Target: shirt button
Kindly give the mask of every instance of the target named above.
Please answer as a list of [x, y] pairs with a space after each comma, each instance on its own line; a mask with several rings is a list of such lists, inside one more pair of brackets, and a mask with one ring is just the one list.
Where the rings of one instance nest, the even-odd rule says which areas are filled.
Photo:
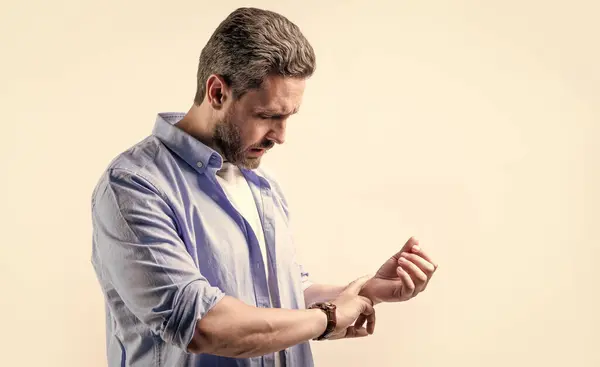
[[202, 168], [204, 166], [202, 162], [200, 161], [199, 161], [196, 163], [197, 167]]

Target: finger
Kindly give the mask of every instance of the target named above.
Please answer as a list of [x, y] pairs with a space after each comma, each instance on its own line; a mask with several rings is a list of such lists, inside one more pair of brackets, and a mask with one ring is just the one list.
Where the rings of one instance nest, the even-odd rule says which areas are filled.
[[423, 288], [426, 284], [428, 279], [427, 275], [416, 265], [407, 259], [402, 257], [399, 262], [400, 266], [410, 275], [413, 280], [415, 287], [415, 291], [421, 292]]
[[372, 277], [373, 276], [368, 275], [357, 279], [349, 284], [346, 288], [344, 292], [350, 293], [351, 294], [358, 295], [364, 286]]
[[369, 315], [375, 312], [372, 301], [368, 298], [363, 296], [358, 296], [359, 298], [362, 302], [362, 314]]
[[396, 254], [395, 253], [394, 258], [399, 259], [401, 253], [410, 251], [414, 246], [418, 246], [418, 240], [414, 237], [410, 237], [407, 241], [403, 246], [401, 250]]
[[415, 285], [412, 279], [408, 273], [401, 267], [397, 267], [397, 273], [402, 282], [401, 296], [406, 297], [411, 297], [413, 294], [415, 290]]
[[[401, 255], [401, 259], [404, 258], [408, 260], [419, 268], [425, 274], [427, 278], [424, 283], [425, 284], [420, 285], [416, 284], [417, 289], [421, 292], [427, 288], [428, 284], [432, 277], [435, 272], [435, 267], [429, 262], [424, 259], [418, 255], [409, 253], [404, 253]], [[399, 266], [401, 263], [399, 260]]]
[[369, 335], [370, 335], [367, 330], [368, 329], [363, 328], [359, 328], [349, 327], [353, 330], [354, 336], [355, 337], [365, 337]]
[[371, 313], [373, 314], [368, 315], [367, 320], [367, 325], [366, 329], [368, 334], [373, 334], [375, 329], [376, 319], [376, 312]]
[[328, 340], [336, 340], [341, 339], [346, 337], [347, 331], [345, 328], [343, 331], [336, 333], [331, 334], [328, 338]]
[[362, 328], [357, 328], [353, 326], [350, 326], [346, 328], [337, 333], [331, 334], [328, 338], [328, 340], [337, 340], [347, 338], [354, 338], [359, 337], [368, 336], [366, 329]]
[[364, 323], [367, 322], [367, 330], [371, 335], [374, 331], [375, 325], [375, 315], [376, 313], [374, 307], [368, 301], [364, 301], [366, 302], [365, 311], [358, 316], [353, 325], [355, 328], [359, 328], [363, 327]]
[[357, 328], [353, 326], [349, 326], [346, 330], [344, 337], [345, 338], [351, 338], [364, 337], [369, 335], [369, 334], [365, 328]]
[[407, 259], [419, 267], [428, 277], [429, 278], [434, 273], [435, 269], [434, 265], [420, 256], [413, 253], [403, 253], [402, 255], [401, 253], [401, 258], [405, 258]]
[[362, 315], [359, 315], [357, 319], [356, 319], [354, 323], [354, 327], [361, 328], [359, 327], [363, 327], [364, 324], [367, 320], [368, 316], [364, 314], [360, 314]]
[[434, 271], [437, 270], [438, 265], [437, 264], [437, 263], [433, 261], [431, 257], [419, 246], [414, 246], [413, 248], [412, 246], [411, 252], [412, 252], [419, 255], [421, 257], [433, 265], [434, 269]]

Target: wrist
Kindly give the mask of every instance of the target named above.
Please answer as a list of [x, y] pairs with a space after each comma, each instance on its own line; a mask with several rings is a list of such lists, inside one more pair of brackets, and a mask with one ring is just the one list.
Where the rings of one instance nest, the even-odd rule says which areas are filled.
[[321, 340], [328, 339], [331, 334], [336, 330], [337, 324], [337, 319], [336, 312], [337, 308], [335, 304], [328, 302], [321, 302], [310, 305], [308, 309], [314, 309], [318, 310], [325, 316], [326, 320], [326, 327], [321, 334], [314, 338], [314, 340]]
[[370, 283], [371, 281], [370, 279], [361, 290], [358, 295], [367, 298], [371, 300], [373, 307], [377, 304], [382, 303], [383, 301], [375, 295], [372, 288]]
[[367, 297], [366, 295], [365, 297], [371, 300], [372, 304], [372, 306], [374, 306], [380, 303], [382, 303], [384, 302], [380, 299], [376, 297], [371, 295], [372, 296]]
[[318, 309], [308, 309], [307, 312], [311, 314], [312, 326], [313, 324], [312, 331], [312, 335], [311, 340], [317, 338], [323, 334], [327, 328], [328, 323], [328, 319], [326, 314], [322, 310]]

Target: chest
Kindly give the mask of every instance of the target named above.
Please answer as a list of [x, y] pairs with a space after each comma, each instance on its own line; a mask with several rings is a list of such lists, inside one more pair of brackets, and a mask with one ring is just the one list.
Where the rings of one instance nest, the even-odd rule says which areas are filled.
[[293, 239], [286, 214], [277, 195], [265, 185], [256, 185], [250, 182], [246, 183], [246, 187], [221, 185], [218, 180], [190, 178], [185, 186], [179, 187], [178, 202], [174, 205], [178, 223], [178, 229], [189, 253], [203, 276], [212, 284], [220, 288], [226, 293], [252, 304], [261, 305], [261, 294], [269, 293], [263, 289], [276, 288], [282, 307], [294, 306], [297, 290], [300, 286], [300, 269], [296, 261]]

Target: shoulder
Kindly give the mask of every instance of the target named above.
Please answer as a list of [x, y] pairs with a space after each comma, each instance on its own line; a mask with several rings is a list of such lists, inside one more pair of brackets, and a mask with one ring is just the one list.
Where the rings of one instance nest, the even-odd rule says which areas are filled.
[[159, 140], [153, 136], [149, 136], [114, 157], [104, 169], [92, 192], [92, 205], [108, 191], [112, 191], [116, 188], [129, 192], [133, 195], [137, 192], [142, 192], [146, 194], [152, 192], [158, 195], [162, 196], [157, 184], [160, 180], [156, 176], [156, 162], [157, 158], [165, 148]]
[[133, 173], [143, 175], [147, 173], [156, 162], [157, 158], [163, 149], [165, 149], [164, 146], [159, 139], [152, 135], [150, 135], [113, 158], [107, 166], [106, 171], [119, 170], [129, 171]]

